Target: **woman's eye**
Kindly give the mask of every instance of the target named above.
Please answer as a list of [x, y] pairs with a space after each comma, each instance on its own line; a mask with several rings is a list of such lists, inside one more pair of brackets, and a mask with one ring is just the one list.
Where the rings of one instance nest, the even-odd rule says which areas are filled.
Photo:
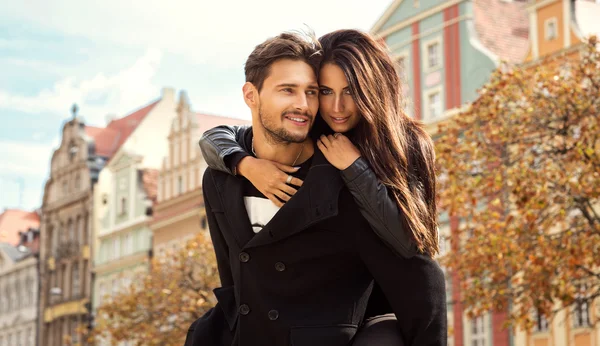
[[345, 91], [344, 89], [344, 94], [349, 95], [351, 95], [350, 89], [346, 89]]
[[320, 92], [322, 95], [329, 95], [331, 94], [331, 90], [327, 89], [321, 89]]

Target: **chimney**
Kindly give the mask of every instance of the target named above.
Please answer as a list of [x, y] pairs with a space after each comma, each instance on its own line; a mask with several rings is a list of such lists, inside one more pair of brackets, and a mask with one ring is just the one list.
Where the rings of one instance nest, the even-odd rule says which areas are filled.
[[181, 90], [179, 94], [179, 100], [177, 108], [177, 111], [181, 113], [182, 112], [186, 112], [190, 110], [190, 106], [188, 97], [186, 91]]

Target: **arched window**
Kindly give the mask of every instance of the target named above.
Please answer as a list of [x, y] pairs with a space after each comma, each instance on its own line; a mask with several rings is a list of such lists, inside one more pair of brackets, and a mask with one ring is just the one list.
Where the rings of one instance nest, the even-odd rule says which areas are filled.
[[83, 241], [83, 218], [79, 215], [77, 216], [76, 229], [76, 240], [78, 244], [84, 244]]
[[75, 227], [75, 226], [72, 219], [69, 219], [68, 224], [68, 237], [67, 241], [74, 241], [76, 240]]

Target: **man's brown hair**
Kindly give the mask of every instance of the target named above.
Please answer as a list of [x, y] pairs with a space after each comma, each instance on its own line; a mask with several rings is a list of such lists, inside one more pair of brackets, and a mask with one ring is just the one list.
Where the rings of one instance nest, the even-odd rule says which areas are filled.
[[260, 91], [266, 78], [269, 74], [271, 65], [275, 62], [282, 59], [298, 60], [303, 61], [310, 65], [317, 76], [321, 60], [321, 47], [319, 42], [312, 31], [307, 33], [298, 31], [299, 32], [286, 32], [269, 39], [255, 47], [253, 51], [249, 56], [245, 64], [245, 71], [246, 81], [251, 83]]

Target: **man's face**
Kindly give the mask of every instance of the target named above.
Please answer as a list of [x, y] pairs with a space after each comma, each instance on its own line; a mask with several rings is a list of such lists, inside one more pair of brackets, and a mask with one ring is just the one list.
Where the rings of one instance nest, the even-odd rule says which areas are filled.
[[267, 135], [276, 142], [283, 143], [293, 142], [298, 143], [302, 142], [307, 138], [309, 131], [313, 124], [315, 116], [319, 106], [318, 95], [319, 90], [316, 76], [311, 67], [306, 62], [283, 59], [277, 61], [271, 65], [269, 74], [265, 80], [259, 94], [258, 111], [259, 120]]

